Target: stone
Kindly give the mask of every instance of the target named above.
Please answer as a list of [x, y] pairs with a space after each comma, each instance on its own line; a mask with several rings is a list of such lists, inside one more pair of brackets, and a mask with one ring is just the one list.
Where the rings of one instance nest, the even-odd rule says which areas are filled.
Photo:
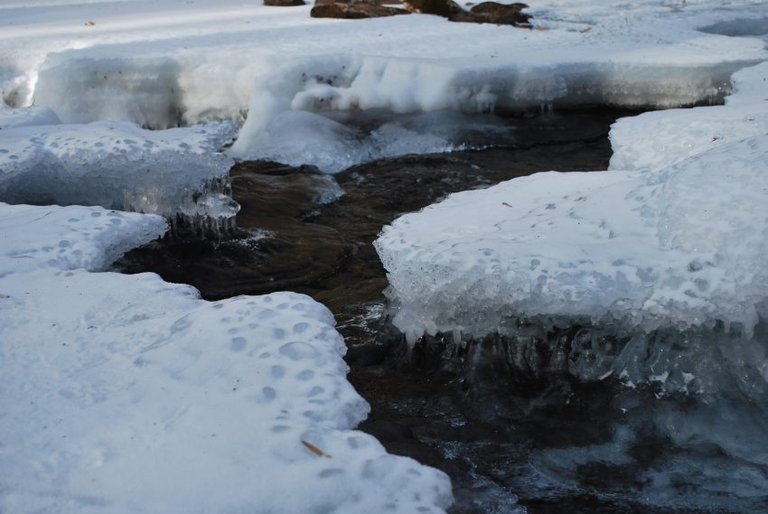
[[425, 14], [432, 14], [448, 18], [459, 15], [465, 11], [455, 2], [452, 0], [407, 0], [403, 3], [409, 11]]
[[405, 14], [410, 12], [403, 9], [381, 5], [377, 2], [363, 1], [358, 1], [353, 3], [343, 3], [337, 2], [329, 3], [321, 2], [316, 2], [310, 13], [310, 17], [319, 18], [360, 19], [381, 17]]
[[532, 28], [529, 22], [531, 15], [520, 12], [529, 6], [523, 3], [503, 4], [491, 1], [487, 1], [473, 6], [469, 12], [463, 10], [450, 17], [451, 21], [477, 23], [487, 23], [503, 25], [510, 25], [523, 28]]

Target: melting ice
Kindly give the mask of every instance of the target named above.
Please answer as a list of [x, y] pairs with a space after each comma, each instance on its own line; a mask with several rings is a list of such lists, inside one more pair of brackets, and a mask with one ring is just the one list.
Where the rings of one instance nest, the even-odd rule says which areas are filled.
[[189, 219], [204, 218], [226, 222], [233, 219], [239, 208], [229, 196], [229, 182], [228, 173], [233, 161], [217, 151], [235, 134], [236, 124], [218, 123], [159, 131], [149, 131], [127, 122], [96, 122], [88, 124], [46, 124], [57, 120], [50, 111], [16, 109], [6, 113], [0, 112], [0, 121], [4, 126], [0, 140], [0, 200], [13, 203], [98, 205], [108, 208], [158, 214], [171, 218], [182, 216]]
[[[718, 507], [752, 511], [765, 505], [768, 470], [768, 406], [765, 401], [768, 390], [768, 276], [763, 262], [768, 248], [768, 142], [764, 85], [768, 66], [762, 64], [735, 74], [735, 93], [724, 106], [650, 113], [618, 121], [610, 134], [616, 150], [609, 172], [577, 173], [543, 173], [506, 182], [486, 190], [458, 193], [418, 213], [405, 215], [386, 227], [375, 245], [388, 272], [393, 321], [414, 344], [424, 335], [447, 334], [448, 340], [497, 349], [484, 355], [470, 350], [480, 361], [500, 357], [511, 374], [565, 375], [584, 383], [607, 381], [621, 385], [604, 420], [615, 431], [611, 441], [587, 447], [547, 450], [536, 458], [541, 471], [562, 484], [587, 478], [580, 470], [630, 473], [644, 502], [677, 507]], [[639, 463], [639, 452], [658, 437], [669, 442], [676, 455], [656, 453], [650, 463]], [[616, 488], [607, 483], [604, 490], [627, 495], [626, 482]]]

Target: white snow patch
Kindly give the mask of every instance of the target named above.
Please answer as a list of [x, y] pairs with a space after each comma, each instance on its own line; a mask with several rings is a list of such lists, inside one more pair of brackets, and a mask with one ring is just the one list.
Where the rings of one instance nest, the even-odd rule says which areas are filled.
[[101, 208], [9, 206], [0, 203], [0, 230], [3, 242], [0, 265], [0, 388], [3, 392], [2, 457], [0, 464], [0, 510], [4, 512], [112, 513], [145, 512], [186, 513], [250, 511], [267, 512], [309, 512], [317, 509], [340, 512], [441, 512], [452, 501], [448, 476], [408, 459], [389, 455], [373, 437], [351, 429], [369, 412], [367, 404], [345, 379], [344, 344], [329, 310], [305, 296], [287, 292], [207, 303], [189, 286], [167, 284], [153, 274], [126, 275], [87, 272], [104, 268], [119, 251], [162, 233], [166, 223], [158, 216], [109, 212]]
[[[764, 44], [758, 38], [736, 38], [696, 30], [735, 19], [764, 19], [765, 3], [743, 0], [731, 1], [725, 9], [718, 1], [633, 3], [619, 6], [606, 2], [545, 0], [530, 9], [538, 30], [521, 30], [505, 26], [452, 23], [437, 16], [417, 15], [356, 21], [309, 18], [309, 6], [280, 9], [228, 0], [201, 0], [180, 9], [172, 0], [80, 4], [74, 0], [51, 6], [4, 4], [0, 35], [0, 89], [8, 104], [50, 106], [65, 123], [105, 120], [134, 122], [147, 127], [159, 128], [224, 119], [247, 122], [231, 155], [237, 158], [275, 158], [296, 163], [305, 150], [330, 172], [357, 159], [447, 148], [442, 142], [417, 134], [413, 144], [401, 147], [373, 138], [350, 143], [346, 133], [325, 127], [313, 142], [291, 146], [295, 139], [284, 140], [282, 129], [293, 127], [288, 111], [353, 110], [385, 109], [397, 113], [449, 110], [477, 112], [602, 104], [639, 107], [671, 107], [715, 100], [727, 89], [727, 77], [738, 68], [768, 57]], [[342, 156], [333, 162], [307, 145], [325, 145]]]
[[[510, 181], [486, 190], [460, 193], [421, 212], [404, 216], [389, 225], [375, 243], [390, 278], [389, 297], [396, 307], [394, 322], [413, 341], [422, 334], [459, 330], [478, 336], [503, 329], [508, 320], [532, 315], [583, 316], [597, 322], [619, 321], [648, 330], [664, 326], [710, 326], [717, 320], [739, 324], [749, 337], [765, 308], [768, 291], [768, 275], [763, 264], [768, 247], [768, 135], [763, 131], [759, 136], [721, 143], [675, 163], [677, 152], [662, 153], [668, 161], [651, 170], [592, 173], [543, 173]], [[763, 64], [740, 76], [742, 91], [765, 92], [753, 84], [762, 82]], [[744, 98], [737, 96], [733, 104], [714, 108], [713, 116], [737, 120]], [[708, 110], [683, 111], [694, 117]], [[681, 128], [677, 138], [690, 136]], [[665, 120], [662, 112], [652, 116]], [[738, 129], [749, 121], [742, 118]], [[682, 115], [672, 111], [670, 119]]]
[[650, 112], [634, 117], [620, 119], [613, 125], [610, 135], [613, 151], [609, 168], [614, 170], [647, 169], [658, 169], [683, 160], [713, 148], [742, 140], [749, 137], [768, 133], [768, 62], [741, 70], [733, 75], [734, 92], [726, 100], [726, 105], [654, 112]]
[[4, 242], [0, 251], [0, 277], [19, 272], [45, 268], [60, 270], [72, 270], [82, 268], [90, 270], [103, 270], [128, 250], [146, 243], [164, 234], [167, 229], [165, 218], [155, 215], [109, 211], [99, 207], [85, 207], [77, 206], [63, 207], [53, 206], [43, 207], [24, 205], [8, 205], [0, 202], [0, 239]]
[[12, 128], [39, 125], [52, 125], [60, 123], [58, 116], [51, 109], [43, 107], [13, 108], [9, 108], [0, 102], [0, 130], [6, 130]]

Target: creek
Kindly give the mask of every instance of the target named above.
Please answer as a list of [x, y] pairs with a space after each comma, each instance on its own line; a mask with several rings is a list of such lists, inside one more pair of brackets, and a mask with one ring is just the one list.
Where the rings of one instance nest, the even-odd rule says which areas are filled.
[[[597, 447], [615, 439], [611, 403], [621, 387], [613, 382], [581, 383], [566, 376], [504, 377], [507, 371], [482, 362], [469, 376], [465, 368], [446, 361], [468, 358], [460, 352], [433, 351], [436, 345], [419, 345], [409, 353], [401, 335], [387, 322], [386, 274], [371, 243], [383, 227], [401, 214], [419, 210], [453, 192], [484, 187], [517, 177], [548, 170], [606, 170], [611, 151], [607, 135], [613, 120], [632, 113], [604, 109], [585, 112], [562, 112], [504, 118], [511, 128], [507, 139], [472, 145], [477, 149], [382, 159], [358, 165], [330, 177], [309, 166], [294, 167], [272, 162], [243, 162], [231, 169], [233, 197], [243, 207], [237, 217], [238, 233], [233, 239], [184, 239], [168, 237], [126, 254], [115, 266], [124, 273], [154, 271], [168, 281], [192, 284], [209, 300], [286, 290], [308, 294], [331, 309], [348, 347], [349, 380], [371, 405], [371, 415], [359, 428], [377, 437], [390, 453], [412, 457], [451, 475], [456, 501], [450, 513], [515, 512], [522, 504], [530, 514], [577, 512], [612, 513], [649, 513], [723, 512], [697, 508], [650, 506], [642, 498], [642, 487], [632, 466], [590, 464], [577, 467], [574, 477], [545, 457], [567, 448]], [[631, 451], [636, 465], [653, 466], [658, 457], [674, 450], [669, 441], [650, 435], [632, 445]]]

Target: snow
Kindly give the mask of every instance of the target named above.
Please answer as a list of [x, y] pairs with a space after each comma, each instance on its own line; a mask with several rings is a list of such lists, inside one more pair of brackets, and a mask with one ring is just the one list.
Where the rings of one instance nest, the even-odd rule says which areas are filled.
[[0, 263], [0, 388], [4, 399], [0, 440], [0, 509], [4, 512], [231, 512], [235, 511], [300, 512], [324, 509], [340, 512], [442, 512], [452, 498], [447, 476], [407, 458], [389, 456], [373, 437], [351, 429], [367, 415], [368, 406], [345, 379], [344, 344], [329, 310], [305, 296], [287, 292], [206, 303], [192, 287], [168, 284], [152, 273], [130, 276], [99, 272], [126, 248], [145, 242], [165, 232], [165, 221], [158, 216], [115, 212], [96, 207], [41, 207], [0, 205], [0, 231], [3, 243]]
[[[423, 334], [462, 332], [480, 337], [493, 331], [514, 332], [515, 320], [536, 315], [583, 317], [593, 322], [643, 327], [647, 331], [663, 327], [714, 326], [716, 321], [738, 325], [748, 338], [760, 319], [768, 318], [768, 276], [763, 265], [768, 246], [768, 134], [759, 124], [765, 108], [763, 84], [768, 65], [763, 64], [737, 75], [738, 93], [725, 106], [651, 113], [619, 121], [610, 136], [619, 150], [611, 166], [633, 161], [638, 170], [595, 173], [543, 173], [510, 181], [482, 191], [459, 193], [418, 213], [402, 216], [384, 230], [375, 244], [391, 281], [388, 295], [396, 308], [393, 322], [413, 341]], [[714, 142], [707, 131], [715, 129], [720, 138]]]
[[725, 101], [726, 105], [680, 110], [650, 112], [634, 117], [621, 119], [612, 127], [611, 136], [613, 152], [609, 168], [618, 170], [641, 169], [658, 169], [670, 164], [681, 161], [713, 148], [742, 140], [749, 137], [768, 134], [768, 66], [763, 64], [738, 71], [733, 77], [734, 91]]
[[[766, 397], [765, 350], [748, 339], [766, 332], [768, 276], [762, 265], [768, 248], [766, 87], [766, 40], [766, 26], [766, 4], [762, 0], [609, 2], [589, 0], [542, 0], [531, 8], [536, 30], [456, 23], [428, 15], [353, 21], [309, 18], [309, 6], [283, 9], [235, 0], [37, 0], [0, 2], [0, 202], [84, 204], [92, 206], [0, 206], [0, 512], [442, 512], [452, 500], [447, 476], [408, 459], [390, 456], [374, 438], [353, 430], [369, 409], [345, 379], [344, 345], [328, 310], [305, 296], [284, 292], [207, 303], [191, 287], [168, 284], [151, 274], [125, 276], [103, 271], [124, 251], [164, 234], [167, 221], [156, 215], [109, 211], [115, 208], [163, 215], [232, 217], [238, 210], [228, 197], [227, 171], [235, 159], [275, 159], [292, 164], [314, 164], [329, 174], [372, 158], [466, 147], [468, 133], [498, 129], [471, 114], [604, 105], [665, 108], [717, 102], [728, 89], [733, 72], [735, 93], [721, 107], [655, 112], [619, 121], [610, 132], [615, 154], [608, 173], [544, 173], [480, 191], [460, 193], [425, 211], [400, 218], [384, 231], [376, 245], [390, 276], [394, 321], [412, 341], [424, 333], [482, 334], [508, 330], [523, 317], [584, 318], [602, 326], [695, 332], [725, 324], [718, 341], [693, 339], [685, 344], [731, 345], [723, 364], [744, 375], [733, 382], [752, 400]], [[660, 365], [644, 375], [628, 366], [591, 370], [598, 377], [620, 376], [637, 383], [644, 377], [701, 391], [713, 361], [664, 367], [674, 341], [659, 341], [649, 355]]]
[[36, 124], [37, 120], [51, 121], [50, 111], [34, 109], [27, 115], [10, 115], [0, 120], [9, 120], [0, 137], [0, 200], [13, 203], [45, 203], [93, 205], [170, 216], [181, 213], [191, 216], [198, 214], [219, 218], [229, 218], [235, 215], [239, 207], [229, 198], [221, 195], [229, 190], [228, 172], [233, 162], [217, 150], [234, 135], [236, 127], [230, 122], [211, 123], [201, 126], [155, 131], [149, 131], [127, 122], [97, 122], [86, 124]]
[[[623, 4], [545, 0], [530, 8], [537, 30], [451, 22], [435, 16], [419, 15], [367, 20], [311, 19], [308, 6], [280, 9], [235, 0], [182, 2], [176, 0], [88, 3], [69, 1], [24, 4], [2, 1], [0, 87], [5, 102], [17, 106], [35, 105], [52, 108], [65, 124], [102, 120], [132, 122], [155, 129], [218, 120], [246, 121], [230, 155], [236, 159], [275, 158], [295, 163], [308, 148], [290, 132], [300, 130], [299, 118], [288, 115], [292, 111], [360, 110], [385, 109], [399, 114], [450, 109], [471, 112], [536, 109], [550, 105], [566, 107], [598, 104], [668, 107], [715, 101], [727, 87], [728, 75], [745, 65], [765, 58], [768, 54], [760, 39], [730, 37], [712, 32], [735, 19], [764, 19], [765, 3], [751, 0], [736, 0], [724, 8], [714, 0], [687, 2], [669, 0]], [[317, 166], [331, 173], [363, 159], [418, 150], [419, 145], [380, 149], [376, 137], [351, 141], [348, 134], [326, 126], [317, 142], [318, 147], [330, 139], [330, 151], [309, 153]], [[451, 147], [425, 136], [423, 152]], [[702, 27], [716, 27], [707, 33], [695, 29]]]
[[162, 236], [167, 231], [167, 222], [161, 216], [109, 211], [101, 208], [76, 206], [64, 207], [53, 206], [43, 207], [24, 205], [9, 205], [0, 203], [0, 234], [3, 244], [0, 250], [0, 277], [20, 272], [41, 269], [68, 270], [81, 268], [98, 270], [106, 268], [126, 251]]
[[50, 108], [33, 107], [12, 109], [2, 104], [0, 104], [0, 130], [6, 130], [11, 128], [35, 125], [52, 125], [61, 123], [58, 117]]

